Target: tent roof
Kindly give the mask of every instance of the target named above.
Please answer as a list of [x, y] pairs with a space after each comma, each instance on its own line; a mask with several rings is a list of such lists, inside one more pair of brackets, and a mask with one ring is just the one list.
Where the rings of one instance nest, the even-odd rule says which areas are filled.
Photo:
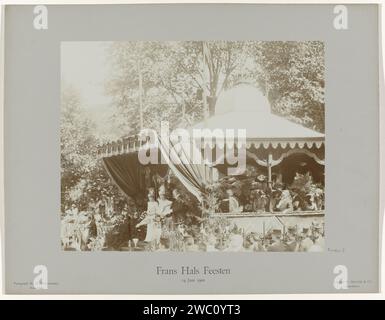
[[323, 141], [324, 135], [283, 118], [272, 114], [270, 104], [266, 96], [262, 93], [260, 89], [248, 84], [240, 84], [225, 91], [220, 94], [216, 103], [215, 110], [215, 115], [193, 126], [191, 129], [201, 129], [206, 128], [211, 130], [218, 129], [246, 129], [246, 136], [248, 140], [256, 140], [305, 141], [313, 140], [316, 141]]
[[251, 139], [266, 140], [270, 139], [289, 140], [324, 140], [324, 134], [312, 130], [278, 116], [265, 112], [243, 111], [245, 112], [230, 112], [223, 114], [213, 116], [193, 126], [191, 129], [202, 129], [206, 128], [211, 130], [218, 129], [245, 129], [247, 139]]
[[[272, 114], [269, 102], [265, 95], [258, 89], [250, 85], [242, 84], [225, 91], [219, 95], [215, 108], [215, 115], [188, 128], [191, 136], [195, 138], [205, 137], [213, 135], [219, 141], [221, 137], [216, 137], [214, 130], [221, 129], [224, 134], [226, 129], [246, 129], [247, 148], [253, 147], [258, 148], [262, 146], [267, 149], [270, 146], [277, 149], [277, 146], [295, 148], [313, 147], [314, 145], [319, 149], [324, 143], [324, 134], [311, 130], [277, 115]], [[102, 146], [100, 154], [128, 153], [139, 149], [140, 144], [136, 143], [132, 146], [123, 140], [115, 142], [121, 147], [109, 144]], [[211, 133], [197, 133], [192, 131], [195, 129], [209, 129]], [[233, 135], [237, 138], [237, 130]]]

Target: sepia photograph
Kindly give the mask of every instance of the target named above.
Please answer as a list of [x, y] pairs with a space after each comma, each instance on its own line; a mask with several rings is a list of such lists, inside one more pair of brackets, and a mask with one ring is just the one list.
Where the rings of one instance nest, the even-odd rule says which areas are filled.
[[325, 247], [325, 46], [320, 41], [66, 41], [61, 43], [61, 113], [60, 130], [61, 160], [61, 229], [57, 236], [63, 251], [184, 252], [323, 252]]
[[157, 309], [168, 303], [136, 305], [138, 317], [162, 314], [172, 316], [188, 314], [237, 314], [236, 304], [186, 302], [197, 298], [208, 299], [214, 294], [234, 298], [288, 298], [364, 296], [370, 293], [374, 298], [381, 290], [381, 258], [383, 254], [383, 184], [385, 176], [382, 145], [385, 137], [383, 110], [382, 52], [380, 46], [381, 7], [376, 4], [319, 4], [203, 3], [156, 3], [57, 5], [42, 4], [4, 7], [4, 116], [3, 289], [6, 295], [30, 295], [33, 300], [45, 295], [104, 298], [114, 295], [129, 299], [180, 297], [185, 301], [179, 309]]

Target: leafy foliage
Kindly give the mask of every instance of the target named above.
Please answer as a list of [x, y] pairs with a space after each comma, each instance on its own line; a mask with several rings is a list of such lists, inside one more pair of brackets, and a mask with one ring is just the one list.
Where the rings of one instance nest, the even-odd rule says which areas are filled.
[[324, 133], [324, 73], [325, 69], [324, 62], [324, 46], [322, 42], [316, 41], [309, 41], [307, 42], [265, 42], [251, 43], [251, 50], [255, 55], [255, 61], [258, 68], [256, 75], [256, 80], [259, 85], [267, 94], [272, 106], [274, 112], [302, 125]]
[[94, 125], [88, 118], [81, 104], [80, 94], [73, 87], [66, 87], [62, 89], [61, 104], [61, 124], [60, 128], [61, 132], [61, 189], [62, 205], [64, 206], [71, 202], [77, 201], [82, 207], [86, 207], [91, 197], [95, 197], [100, 194], [101, 190], [110, 190], [112, 187], [106, 174], [98, 158], [97, 153], [98, 140], [95, 138]]
[[142, 90], [144, 122], [145, 127], [157, 128], [161, 120], [167, 119], [174, 127], [182, 123], [189, 124], [202, 119], [205, 115], [203, 108], [203, 100], [206, 95], [208, 108], [214, 109], [217, 98], [222, 91], [241, 83], [249, 83], [263, 89], [272, 105], [273, 112], [312, 129], [324, 132], [324, 44], [318, 41], [297, 42], [213, 41], [208, 42], [194, 41], [185, 42], [114, 42], [108, 50], [111, 63], [111, 76], [106, 85], [107, 91], [113, 98], [116, 109], [115, 119], [125, 135], [138, 133], [139, 127], [139, 74], [143, 80]]

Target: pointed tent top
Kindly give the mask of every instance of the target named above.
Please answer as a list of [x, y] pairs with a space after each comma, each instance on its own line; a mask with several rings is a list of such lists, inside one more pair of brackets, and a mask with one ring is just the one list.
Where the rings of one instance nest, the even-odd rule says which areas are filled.
[[246, 129], [246, 135], [248, 139], [257, 139], [266, 140], [270, 139], [293, 140], [298, 139], [299, 141], [311, 139], [324, 140], [324, 134], [318, 132], [310, 129], [281, 117], [275, 115], [271, 113], [270, 105], [266, 97], [262, 94], [260, 90], [250, 85], [239, 85], [222, 93], [218, 98], [216, 106], [216, 114], [213, 116], [193, 126], [192, 129], [202, 129], [206, 128], [211, 130], [218, 129]]
[[242, 84], [225, 91], [221, 93], [217, 100], [216, 105], [215, 115], [225, 114], [231, 112], [253, 112], [270, 113], [271, 111], [270, 105], [266, 96], [260, 90], [253, 86], [245, 84]]

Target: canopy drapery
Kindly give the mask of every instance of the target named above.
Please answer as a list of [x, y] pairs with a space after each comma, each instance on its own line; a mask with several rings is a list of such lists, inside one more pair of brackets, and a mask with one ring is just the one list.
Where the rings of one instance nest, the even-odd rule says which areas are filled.
[[168, 167], [164, 165], [151, 165], [143, 166], [138, 159], [138, 152], [128, 154], [118, 155], [102, 159], [105, 168], [110, 177], [115, 184], [125, 195], [133, 198], [136, 200], [144, 198], [147, 190], [150, 187], [159, 187], [158, 177], [162, 182], [168, 171]]
[[[174, 143], [169, 139], [165, 140], [159, 137], [158, 142], [158, 147], [163, 158], [167, 160], [167, 164], [172, 172], [189, 192], [191, 192], [201, 203], [207, 185], [212, 181], [211, 172], [208, 166], [202, 163], [202, 159], [194, 159], [189, 145], [178, 144]], [[143, 177], [142, 170], [143, 166], [138, 159], [138, 152], [123, 154], [103, 158], [103, 163], [110, 177], [125, 195], [135, 198], [140, 197], [147, 192], [146, 185], [143, 181]], [[194, 152], [196, 158], [201, 152]], [[155, 164], [153, 167], [160, 166]], [[146, 148], [146, 146], [141, 147]]]
[[139, 164], [137, 153], [130, 153], [132, 154], [127, 154], [105, 158], [103, 158], [103, 162], [104, 166], [110, 177], [120, 189], [122, 192], [128, 196], [135, 198], [143, 192], [145, 187], [144, 183], [142, 182], [141, 167], [140, 162]]
[[[184, 144], [179, 142], [175, 143], [170, 139], [165, 139], [159, 136], [158, 137], [159, 149], [160, 149], [162, 157], [167, 160], [167, 163], [173, 173], [180, 181], [188, 191], [192, 193], [200, 202], [202, 202], [206, 187], [211, 181], [210, 171], [208, 166], [203, 163], [203, 159], [200, 150], [193, 152], [191, 152], [191, 144], [189, 143]], [[177, 144], [178, 148], [175, 148]]]

